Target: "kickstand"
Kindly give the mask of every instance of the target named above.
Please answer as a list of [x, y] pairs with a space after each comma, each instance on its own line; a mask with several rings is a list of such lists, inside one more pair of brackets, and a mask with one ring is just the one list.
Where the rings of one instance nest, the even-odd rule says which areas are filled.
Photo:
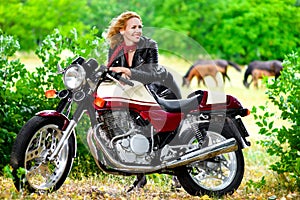
[[136, 179], [133, 184], [127, 191], [127, 193], [128, 193], [134, 189], [135, 188], [143, 188], [146, 184], [147, 183], [146, 176], [143, 174], [138, 174]]

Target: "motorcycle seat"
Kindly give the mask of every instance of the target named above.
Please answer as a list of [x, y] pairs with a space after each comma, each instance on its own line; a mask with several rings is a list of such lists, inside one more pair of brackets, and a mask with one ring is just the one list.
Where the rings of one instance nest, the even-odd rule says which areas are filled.
[[203, 94], [196, 94], [193, 96], [189, 97], [186, 99], [164, 99], [158, 96], [154, 91], [150, 90], [153, 96], [157, 102], [161, 107], [161, 108], [167, 112], [174, 113], [182, 112], [185, 113], [189, 112], [192, 110], [198, 109], [198, 107], [203, 97]]

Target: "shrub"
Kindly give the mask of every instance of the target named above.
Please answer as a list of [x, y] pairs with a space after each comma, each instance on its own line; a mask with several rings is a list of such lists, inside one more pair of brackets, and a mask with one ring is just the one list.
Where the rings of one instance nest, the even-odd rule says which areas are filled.
[[17, 92], [17, 88], [18, 82], [15, 82], [27, 73], [25, 69], [23, 64], [21, 64], [19, 60], [9, 59], [20, 47], [18, 42], [11, 36], [6, 35], [0, 30], [0, 83], [0, 108], [1, 106], [0, 115], [0, 156], [1, 154], [0, 163], [1, 170], [7, 162], [8, 164], [12, 144], [16, 135], [15, 133], [20, 129], [20, 125], [23, 119], [22, 112], [28, 112], [31, 108], [26, 106], [22, 104], [22, 99], [24, 94]]
[[[263, 140], [258, 142], [267, 149], [267, 153], [278, 157], [278, 160], [270, 166], [272, 170], [277, 172], [280, 176], [284, 178], [285, 185], [291, 187], [291, 189], [299, 188], [300, 186], [300, 139], [299, 135], [300, 131], [300, 60], [298, 54], [294, 52], [286, 56], [280, 78], [266, 83], [267, 87], [267, 91], [266, 93], [269, 99], [266, 104], [252, 109], [256, 123], [260, 128], [259, 133], [267, 137]], [[279, 114], [271, 107], [270, 102], [272, 103], [274, 107], [280, 110]], [[260, 109], [261, 113], [258, 112]]]
[[[56, 74], [57, 70], [56, 66], [60, 63], [64, 69], [70, 63], [74, 57], [81, 56], [87, 58], [87, 59], [92, 57], [96, 59], [99, 63], [103, 63], [107, 55], [104, 40], [96, 36], [97, 31], [94, 27], [90, 33], [84, 36], [79, 38], [77, 31], [75, 28], [70, 31], [68, 35], [62, 35], [58, 29], [55, 29], [53, 33], [49, 35], [42, 41], [42, 45], [36, 50], [36, 53], [43, 63], [47, 70], [48, 77], [47, 80], [57, 84], [53, 85], [55, 89], [59, 89], [63, 88], [62, 77]], [[87, 118], [83, 118], [76, 128], [77, 136], [77, 157], [74, 162], [73, 166], [73, 170], [71, 172], [71, 176], [76, 178], [80, 178], [83, 176], [87, 176], [92, 175], [98, 168], [91, 154], [87, 151], [86, 136], [86, 132], [90, 122]], [[66, 57], [64, 61], [62, 58], [63, 51], [67, 51], [69, 56]]]
[[0, 152], [1, 156], [0, 165], [1, 170], [5, 165], [9, 163], [11, 148], [15, 137], [25, 122], [31, 118], [34, 113], [47, 108], [54, 103], [54, 100], [49, 100], [44, 98], [44, 89], [54, 84], [46, 79], [45, 80], [46, 68], [41, 67], [37, 69], [37, 72], [29, 72], [19, 60], [13, 58], [14, 54], [18, 51], [20, 47], [18, 41], [11, 36], [5, 34], [0, 31], [0, 77], [2, 77], [0, 84], [1, 89], [0, 94], [0, 104], [1, 108], [0, 115]]
[[[41, 45], [36, 51], [36, 53], [43, 63], [43, 66], [37, 67], [33, 72], [29, 72], [21, 62], [17, 59], [10, 59], [20, 48], [19, 42], [11, 36], [6, 35], [0, 31], [0, 75], [1, 79], [0, 84], [0, 108], [0, 155], [1, 153], [0, 170], [9, 163], [10, 151], [16, 135], [20, 130], [22, 125], [32, 117], [37, 112], [42, 110], [55, 108], [55, 104], [58, 103], [58, 99], [46, 99], [44, 96], [44, 90], [54, 88], [59, 90], [63, 88], [62, 77], [57, 75], [57, 64], [60, 63], [63, 67], [70, 63], [75, 56], [92, 57], [97, 58], [99, 62], [103, 61], [107, 54], [101, 52], [101, 47], [105, 44], [103, 39], [96, 37], [97, 30], [93, 29], [83, 37], [79, 38], [76, 29], [72, 29], [67, 35], [63, 36], [56, 28], [53, 34], [49, 35], [43, 40]], [[92, 161], [91, 155], [86, 153], [82, 143], [79, 142], [79, 150], [78, 155], [82, 157], [77, 160], [85, 160]], [[71, 56], [67, 56], [65, 60], [61, 58], [64, 50], [68, 50]], [[85, 166], [81, 166], [77, 169], [81, 169]], [[93, 167], [87, 166], [88, 169]], [[75, 167], [79, 165], [75, 163]]]

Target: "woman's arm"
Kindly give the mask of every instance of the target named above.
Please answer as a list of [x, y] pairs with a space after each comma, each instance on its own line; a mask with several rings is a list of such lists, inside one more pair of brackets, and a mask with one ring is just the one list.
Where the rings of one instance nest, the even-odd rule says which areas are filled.
[[164, 80], [167, 76], [167, 72], [165, 68], [162, 66], [158, 64], [158, 47], [156, 42], [150, 39], [149, 39], [145, 41], [144, 45], [144, 49], [140, 50], [139, 54], [137, 55], [142, 56], [143, 60], [143, 63], [139, 66], [133, 67], [135, 68], [130, 69], [131, 73], [131, 79], [141, 82], [145, 84], [152, 83], [150, 82], [160, 81]]

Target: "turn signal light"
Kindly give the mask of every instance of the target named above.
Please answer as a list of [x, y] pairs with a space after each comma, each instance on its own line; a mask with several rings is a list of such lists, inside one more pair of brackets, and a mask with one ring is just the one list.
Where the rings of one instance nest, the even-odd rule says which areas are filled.
[[96, 97], [94, 101], [94, 104], [99, 107], [101, 108], [104, 107], [105, 103], [105, 100], [99, 97]]
[[251, 112], [248, 108], [247, 111], [247, 116], [251, 114]]
[[56, 90], [47, 90], [45, 93], [46, 98], [55, 98], [57, 93]]
[[247, 116], [251, 114], [250, 110], [246, 108], [243, 109], [242, 108], [239, 112], [239, 114], [242, 118], [243, 117]]

